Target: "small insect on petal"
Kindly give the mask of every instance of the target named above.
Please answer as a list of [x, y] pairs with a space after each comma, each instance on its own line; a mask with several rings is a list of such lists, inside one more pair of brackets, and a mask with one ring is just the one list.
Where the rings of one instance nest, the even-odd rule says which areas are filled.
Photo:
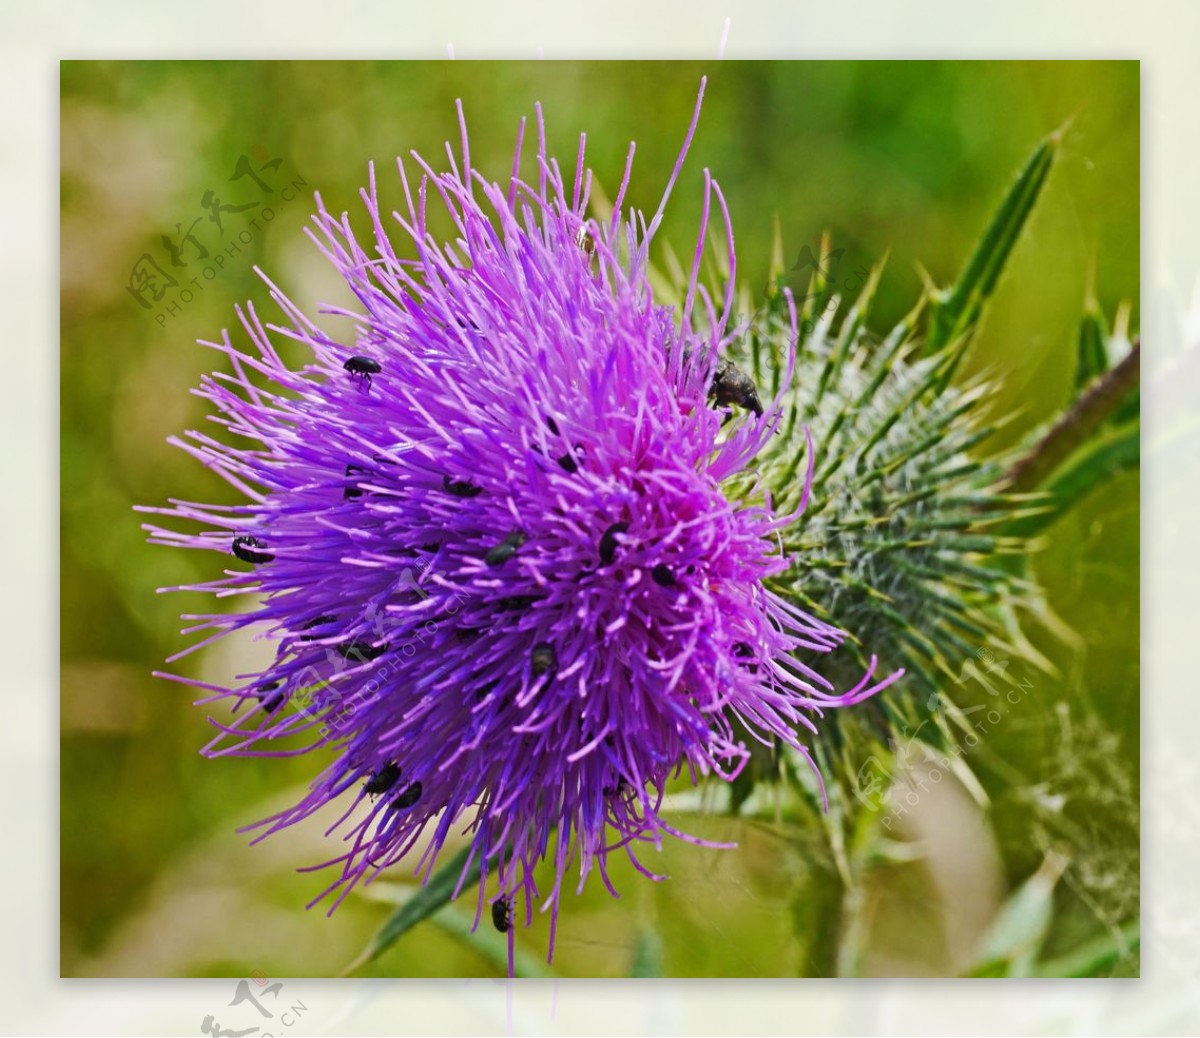
[[284, 696], [283, 692], [276, 691], [282, 683], [281, 680], [258, 685], [254, 695], [266, 713], [273, 713], [283, 704]]
[[669, 566], [665, 564], [656, 564], [651, 571], [651, 577], [656, 584], [662, 587], [670, 587], [675, 585], [676, 581], [673, 573]]
[[619, 776], [616, 786], [606, 786], [602, 788], [602, 795], [609, 797], [615, 796], [622, 797], [630, 787], [628, 782], [623, 776]]
[[373, 359], [362, 356], [353, 356], [346, 361], [343, 366], [346, 371], [356, 375], [371, 375], [380, 373], [382, 369], [381, 365]]
[[[362, 496], [364, 492], [359, 486], [355, 485], [346, 487], [343, 492], [343, 498], [347, 500], [357, 498]], [[353, 464], [347, 464], [345, 471], [345, 476], [350, 477], [357, 473], [367, 474], [370, 470]]]
[[376, 361], [370, 358], [362, 356], [352, 356], [343, 364], [343, 368], [353, 376], [359, 376], [363, 387], [369, 387], [372, 382], [372, 376], [382, 371], [382, 366]]
[[241, 560], [250, 563], [265, 563], [271, 561], [276, 557], [271, 553], [257, 550], [267, 548], [266, 542], [259, 538], [252, 536], [237, 536], [233, 541], [231, 550], [234, 555]]
[[518, 595], [503, 597], [496, 602], [496, 608], [500, 611], [523, 611], [542, 600], [544, 596], [534, 595]]
[[409, 784], [389, 805], [389, 810], [402, 810], [412, 807], [420, 800], [422, 793], [422, 785], [419, 781]]
[[715, 403], [719, 406], [735, 404], [752, 411], [758, 417], [762, 416], [763, 408], [752, 379], [744, 372], [728, 361], [721, 361], [717, 366], [713, 376], [710, 391]]
[[387, 652], [388, 645], [375, 646], [366, 641], [359, 639], [352, 639], [339, 645], [336, 650], [346, 659], [354, 658], [363, 661], [373, 660]]
[[526, 536], [523, 531], [517, 530], [510, 534], [502, 541], [487, 552], [485, 559], [487, 566], [496, 566], [503, 563], [515, 555], [517, 551], [525, 542]]
[[[748, 643], [740, 642], [734, 646], [734, 654], [742, 659], [750, 660], [755, 658], [755, 650]], [[748, 670], [752, 673], [757, 673], [758, 669], [758, 664], [746, 664]]]
[[553, 645], [547, 642], [541, 642], [534, 646], [531, 655], [531, 670], [536, 677], [557, 669], [557, 656]]
[[589, 262], [595, 251], [595, 244], [590, 235], [587, 225], [583, 224], [579, 229], [576, 235], [576, 246], [582, 250]]
[[616, 550], [618, 546], [617, 536], [626, 532], [630, 525], [626, 522], [618, 522], [608, 527], [601, 538], [599, 546], [600, 561], [604, 565], [609, 565], [614, 561]]
[[501, 933], [507, 933], [511, 927], [511, 901], [506, 898], [500, 898], [492, 903], [491, 909], [492, 921], [495, 929]]
[[[303, 631], [309, 631], [319, 627], [326, 626], [336, 622], [338, 617], [332, 614], [323, 614], [305, 623], [303, 627]], [[323, 636], [318, 634], [308, 634], [306, 635], [301, 635], [298, 640], [305, 641], [310, 641]]]
[[392, 788], [401, 777], [401, 767], [394, 761], [388, 761], [379, 771], [373, 772], [370, 778], [364, 785], [364, 790], [367, 794], [374, 795], [385, 793]]
[[559, 457], [556, 462], [566, 471], [571, 474], [578, 472], [579, 466], [579, 458], [583, 458], [584, 450], [581, 444], [575, 444], [572, 451]]
[[443, 477], [443, 489], [454, 496], [462, 498], [473, 498], [482, 493], [483, 489], [469, 481], [455, 480], [447, 475]]

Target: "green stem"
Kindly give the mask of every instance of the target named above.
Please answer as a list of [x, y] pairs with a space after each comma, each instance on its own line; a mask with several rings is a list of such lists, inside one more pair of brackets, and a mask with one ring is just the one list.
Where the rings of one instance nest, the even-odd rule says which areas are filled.
[[1140, 380], [1140, 340], [1135, 340], [1130, 351], [1119, 363], [1098, 379], [1025, 455], [1017, 461], [1003, 482], [1001, 489], [1021, 493], [1039, 489], [1050, 475], [1061, 465], [1108, 420]]

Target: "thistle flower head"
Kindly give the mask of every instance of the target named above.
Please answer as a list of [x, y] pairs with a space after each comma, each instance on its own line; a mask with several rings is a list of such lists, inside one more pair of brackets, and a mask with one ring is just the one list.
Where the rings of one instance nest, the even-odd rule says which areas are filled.
[[[245, 494], [247, 503], [227, 509], [176, 502], [164, 513], [208, 527], [192, 535], [150, 526], [153, 541], [235, 555], [237, 562], [206, 590], [254, 596], [249, 611], [203, 617], [198, 627], [217, 636], [252, 626], [275, 644], [275, 662], [210, 696], [233, 701], [207, 753], [273, 756], [323, 749], [333, 758], [301, 802], [261, 824], [272, 833], [338, 800], [346, 849], [333, 858], [335, 905], [361, 877], [369, 879], [420, 847], [418, 869], [428, 873], [444, 841], [465, 832], [484, 878], [478, 897], [506, 927], [510, 902], [527, 922], [539, 900], [556, 912], [564, 876], [577, 857], [581, 884], [593, 867], [605, 875], [607, 854], [676, 832], [660, 814], [666, 781], [681, 770], [732, 778], [749, 755], [735, 731], [804, 749], [821, 708], [854, 703], [875, 691], [868, 678], [842, 694], [796, 657], [835, 648], [843, 634], [767, 590], [763, 581], [788, 569], [780, 532], [798, 515], [779, 516], [761, 492], [731, 502], [724, 489], [777, 431], [780, 404], [735, 416], [710, 407], [711, 384], [727, 340], [732, 294], [716, 302], [694, 276], [679, 310], [655, 303], [647, 275], [648, 250], [684, 155], [652, 220], [622, 213], [629, 164], [609, 220], [588, 220], [582, 140], [571, 188], [547, 150], [539, 113], [536, 184], [513, 177], [493, 184], [472, 169], [464, 125], [461, 156], [439, 173], [417, 156], [418, 182], [399, 165], [407, 205], [391, 227], [407, 249], [395, 250], [377, 199], [374, 170], [363, 198], [374, 232], [366, 244], [319, 203], [314, 239], [357, 296], [354, 339], [331, 339], [272, 286], [289, 324], [266, 327], [251, 306], [239, 313], [254, 350], [213, 342], [232, 369], [205, 379], [200, 390], [236, 443], [192, 432], [179, 445]], [[716, 202], [733, 268], [733, 239], [721, 191], [706, 173], [702, 244]], [[271, 333], [307, 346], [313, 360], [298, 371], [284, 365]], [[453, 220], [455, 239], [439, 245], [426, 228], [436, 206]], [[554, 866], [553, 889], [537, 891], [532, 866], [548, 857]]]

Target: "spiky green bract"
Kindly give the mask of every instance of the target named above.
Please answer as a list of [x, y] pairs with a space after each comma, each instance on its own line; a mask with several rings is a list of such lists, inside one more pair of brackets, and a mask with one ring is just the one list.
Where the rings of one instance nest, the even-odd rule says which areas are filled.
[[936, 353], [967, 334], [977, 325], [1036, 204], [1054, 163], [1066, 125], [1041, 141], [1016, 175], [956, 282], [948, 289], [935, 291], [932, 298], [931, 318], [924, 346], [929, 353]]
[[[841, 665], [853, 669], [867, 644], [893, 664], [906, 666], [908, 678], [853, 725], [831, 725], [835, 736], [869, 725], [894, 746], [919, 738], [941, 744], [953, 740], [949, 719], [957, 719], [951, 693], [979, 652], [999, 647], [1005, 655], [1045, 664], [1021, 633], [1018, 614], [1040, 605], [1037, 585], [1022, 579], [1031, 545], [1028, 520], [1054, 507], [1038, 485], [1011, 486], [1012, 455], [989, 457], [986, 441], [1004, 419], [987, 411], [991, 387], [953, 379], [1051, 172], [1064, 130], [1043, 138], [1006, 190], [957, 279], [945, 289], [931, 285], [909, 315], [881, 339], [868, 331], [871, 305], [883, 266], [871, 270], [856, 298], [847, 302], [832, 294], [820, 262], [804, 300], [795, 376], [787, 386], [780, 432], [760, 460], [759, 473], [781, 509], [796, 505], [803, 479], [805, 426], [817, 452], [813, 484], [802, 524], [788, 544], [795, 566], [776, 580], [781, 591], [821, 615], [837, 612], [862, 641], [843, 646]], [[780, 388], [790, 344], [778, 233], [772, 272], [773, 287], [739, 347], [761, 390]], [[843, 754], [848, 769], [870, 749]], [[820, 258], [832, 255], [829, 241], [821, 241]]]
[[[1030, 585], [995, 563], [997, 555], [1028, 550], [1025, 540], [997, 535], [995, 528], [1037, 507], [1031, 496], [997, 491], [1005, 458], [987, 458], [983, 446], [999, 423], [987, 410], [991, 386], [947, 384], [942, 376], [959, 358], [961, 341], [926, 354], [916, 333], [923, 315], [920, 307], [881, 340], [866, 331], [866, 319], [876, 275], [846, 313], [833, 301], [799, 345], [795, 376], [787, 388], [780, 431], [760, 455], [755, 473], [783, 512], [799, 506], [808, 464], [805, 426], [814, 445], [812, 490], [802, 520], [784, 544], [794, 566], [776, 580], [775, 589], [820, 616], [840, 616], [857, 638], [843, 646], [835, 663], [848, 674], [863, 664], [865, 644], [909, 676], [863, 715], [878, 736], [923, 730], [922, 737], [942, 741], [950, 702], [945, 691], [961, 678], [963, 664], [989, 645], [1023, 656], [1022, 648], [1009, 644], [1015, 612], [1032, 602]], [[766, 391], [783, 381], [790, 334], [779, 300], [771, 299], [742, 343], [742, 362]]]

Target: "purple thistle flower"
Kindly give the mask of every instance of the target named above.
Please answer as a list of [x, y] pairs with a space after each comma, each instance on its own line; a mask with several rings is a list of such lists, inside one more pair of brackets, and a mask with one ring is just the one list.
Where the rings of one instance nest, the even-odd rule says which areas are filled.
[[[796, 654], [832, 650], [844, 635], [768, 591], [763, 581], [788, 569], [779, 532], [798, 518], [773, 514], [768, 499], [730, 502], [721, 485], [746, 467], [778, 425], [778, 404], [730, 421], [706, 399], [729, 331], [735, 258], [729, 215], [719, 188], [705, 172], [705, 204], [686, 301], [679, 312], [654, 302], [647, 275], [648, 250], [697, 124], [699, 99], [684, 146], [654, 218], [621, 215], [633, 157], [632, 146], [610, 220], [584, 220], [590, 184], [581, 140], [570, 198], [557, 162], [548, 157], [539, 107], [536, 188], [518, 179], [521, 142], [508, 184], [489, 183], [471, 168], [464, 122], [460, 169], [449, 146], [449, 172], [439, 173], [414, 154], [423, 175], [414, 188], [399, 162], [407, 207], [393, 217], [415, 259], [394, 252], [377, 200], [373, 167], [364, 199], [375, 241], [364, 244], [318, 200], [315, 241], [353, 290], [362, 309], [333, 311], [356, 322], [354, 342], [330, 339], [267, 280], [290, 325], [264, 325], [252, 306], [237, 311], [254, 351], [214, 342], [233, 370], [204, 378], [200, 389], [236, 446], [195, 431], [171, 440], [243, 492], [248, 503], [227, 508], [174, 501], [160, 513], [206, 526], [199, 534], [148, 526], [152, 541], [235, 556], [223, 579], [198, 586], [219, 596], [252, 595], [248, 612], [195, 617], [200, 647], [230, 632], [253, 627], [276, 645], [274, 664], [200, 700], [232, 700], [207, 755], [287, 756], [324, 748], [334, 756], [301, 802], [259, 824], [267, 836], [339, 800], [345, 851], [334, 858], [333, 910], [360, 878], [368, 881], [418, 848], [417, 872], [427, 877], [446, 838], [465, 831], [482, 870], [476, 922], [490, 900], [498, 929], [512, 916], [529, 925], [536, 902], [552, 909], [550, 951], [564, 877], [578, 856], [580, 887], [593, 867], [608, 887], [607, 855], [621, 849], [637, 863], [635, 846], [679, 834], [660, 815], [666, 782], [681, 770], [733, 779], [749, 757], [734, 724], [769, 744], [779, 739], [810, 757], [797, 729], [813, 732], [822, 708], [856, 704], [899, 675], [838, 694]], [[713, 198], [722, 216], [731, 275], [720, 307], [698, 280]], [[314, 360], [298, 371], [284, 365], [270, 333], [307, 346]], [[450, 214], [456, 240], [438, 245], [426, 229], [431, 205]], [[532, 868], [547, 856], [553, 861], [554, 888], [538, 891]]]

